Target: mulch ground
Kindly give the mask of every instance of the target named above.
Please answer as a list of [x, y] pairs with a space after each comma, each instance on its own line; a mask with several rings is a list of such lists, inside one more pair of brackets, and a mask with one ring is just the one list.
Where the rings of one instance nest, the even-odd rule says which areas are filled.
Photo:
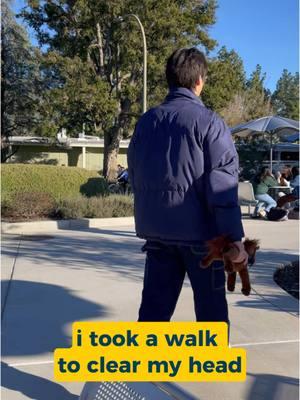
[[278, 268], [277, 269], [274, 274], [274, 281], [283, 289], [294, 297], [298, 299], [299, 299], [299, 260], [291, 262], [291, 263]]

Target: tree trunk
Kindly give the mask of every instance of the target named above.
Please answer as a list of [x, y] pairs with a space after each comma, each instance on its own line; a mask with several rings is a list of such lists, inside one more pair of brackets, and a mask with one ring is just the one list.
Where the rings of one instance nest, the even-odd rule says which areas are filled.
[[1, 137], [1, 163], [5, 163], [15, 154], [16, 154], [20, 147], [21, 146], [16, 146], [15, 150], [13, 152], [11, 146], [5, 137]]
[[105, 133], [104, 138], [104, 149], [103, 172], [103, 176], [110, 182], [116, 180], [117, 170], [117, 158], [119, 150], [119, 146], [122, 134], [121, 133], [121, 128], [118, 126], [114, 126], [109, 132]]

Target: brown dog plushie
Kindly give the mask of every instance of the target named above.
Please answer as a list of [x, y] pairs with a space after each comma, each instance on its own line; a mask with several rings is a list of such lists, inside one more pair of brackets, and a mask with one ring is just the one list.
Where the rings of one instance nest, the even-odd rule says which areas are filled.
[[[248, 266], [243, 263], [233, 263], [231, 260], [238, 256], [238, 249], [227, 236], [220, 236], [207, 242], [208, 254], [201, 260], [201, 267], [207, 268], [214, 260], [222, 260], [224, 263], [224, 268], [228, 275], [227, 280], [227, 289], [234, 292], [236, 279], [236, 273], [238, 272], [240, 276], [242, 284], [242, 293], [247, 296], [250, 294], [251, 289]], [[249, 256], [248, 261], [249, 265], [254, 265], [256, 252], [259, 248], [259, 241], [255, 240], [245, 239], [244, 243], [244, 247]]]

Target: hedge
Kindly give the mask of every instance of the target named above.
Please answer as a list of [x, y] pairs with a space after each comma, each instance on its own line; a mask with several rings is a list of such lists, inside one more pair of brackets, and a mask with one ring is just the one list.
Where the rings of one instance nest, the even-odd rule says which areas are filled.
[[133, 200], [133, 196], [119, 195], [112, 195], [108, 196], [95, 196], [88, 198], [84, 196], [79, 196], [72, 198], [67, 198], [59, 201], [56, 206], [55, 213], [57, 218], [67, 219], [86, 218], [103, 218], [124, 217], [133, 216], [134, 211]]
[[20, 164], [2, 164], [2, 177], [1, 182], [2, 198], [2, 202], [8, 202], [12, 200], [17, 193], [47, 193], [55, 200], [65, 199], [64, 198], [81, 194], [88, 196], [103, 195], [108, 193], [107, 184], [104, 178], [99, 175], [96, 171], [90, 171], [76, 167], [66, 167], [46, 165]]
[[99, 196], [88, 197], [81, 195], [74, 197], [69, 197], [55, 201], [49, 194], [43, 193], [17, 193], [8, 204], [2, 204], [2, 216], [3, 220], [13, 222], [46, 219], [65, 219], [88, 218], [101, 218], [124, 217], [133, 216], [133, 197], [121, 195]]

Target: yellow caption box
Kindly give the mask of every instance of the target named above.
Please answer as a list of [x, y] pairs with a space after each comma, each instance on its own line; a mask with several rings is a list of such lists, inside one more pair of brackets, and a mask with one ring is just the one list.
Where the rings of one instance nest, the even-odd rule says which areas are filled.
[[77, 322], [73, 324], [72, 347], [67, 349], [56, 349], [54, 355], [54, 376], [57, 381], [181, 381], [242, 381], [246, 379], [246, 350], [238, 348], [228, 348], [228, 328], [226, 323], [218, 322], [207, 323], [191, 322]]

